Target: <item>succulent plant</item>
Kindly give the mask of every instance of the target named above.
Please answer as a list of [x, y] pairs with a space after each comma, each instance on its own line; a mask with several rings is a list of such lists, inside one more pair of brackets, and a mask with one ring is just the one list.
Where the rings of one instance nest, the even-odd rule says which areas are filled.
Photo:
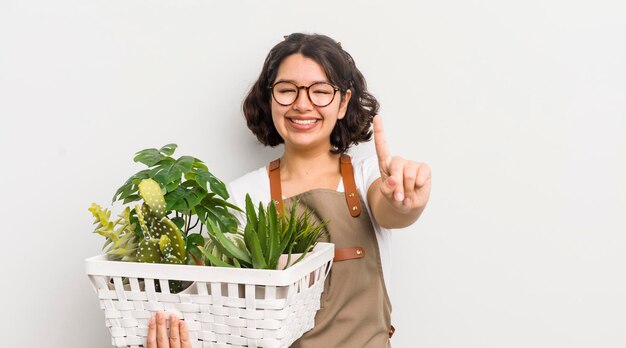
[[110, 219], [111, 211], [107, 209], [103, 209], [99, 204], [92, 203], [89, 209], [95, 219], [94, 224], [98, 224], [93, 232], [107, 238], [102, 250], [106, 249], [105, 252], [112, 260], [127, 261], [137, 261], [136, 254], [138, 246], [138, 239], [135, 230], [135, 224], [131, 223], [131, 211], [128, 207], [120, 214], [116, 220], [112, 221]]
[[162, 192], [158, 183], [151, 179], [143, 179], [139, 184], [139, 192], [145, 203], [142, 206], [136, 205], [135, 211], [143, 233], [144, 238], [139, 244], [137, 256], [140, 262], [159, 263], [184, 263], [187, 255], [186, 248], [186, 244], [182, 232], [170, 219], [165, 216], [165, 201]]
[[160, 187], [158, 183], [152, 179], [144, 179], [140, 181], [138, 186], [139, 194], [143, 199], [145, 203], [149, 206], [151, 211], [154, 216], [158, 218], [162, 218], [165, 214], [165, 200], [162, 192]]
[[240, 241], [240, 237], [233, 239], [232, 234], [223, 232], [216, 224], [209, 220], [207, 226], [212, 248], [199, 248], [212, 265], [226, 267], [238, 267], [264, 269], [276, 269], [281, 254], [289, 254], [289, 259], [292, 253], [302, 253], [301, 257], [293, 263], [294, 264], [303, 258], [316, 244], [318, 240], [325, 231], [326, 222], [314, 223], [310, 212], [305, 212], [297, 216], [298, 202], [293, 203], [289, 213], [278, 214], [275, 202], [272, 201], [266, 211], [261, 202], [256, 210], [249, 195], [246, 195], [246, 223], [243, 234], [243, 245]]
[[[219, 245], [211, 238], [207, 238], [204, 249], [218, 260], [234, 266], [241, 266], [237, 258], [234, 258], [223, 252]], [[242, 250], [248, 250], [245, 244], [243, 231], [238, 229], [237, 231], [233, 232], [225, 232], [224, 236], [228, 239], [237, 247]], [[217, 266], [218, 265], [210, 261], [207, 257], [204, 264], [209, 265]]]

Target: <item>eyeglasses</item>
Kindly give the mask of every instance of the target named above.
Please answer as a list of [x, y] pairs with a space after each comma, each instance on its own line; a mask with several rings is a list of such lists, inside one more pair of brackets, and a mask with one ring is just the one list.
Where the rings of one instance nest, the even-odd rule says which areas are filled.
[[324, 82], [318, 82], [314, 83], [309, 86], [298, 86], [293, 83], [284, 81], [280, 81], [269, 87], [271, 89], [274, 100], [279, 104], [283, 106], [288, 106], [294, 103], [298, 98], [300, 90], [304, 88], [307, 92], [307, 95], [312, 104], [318, 107], [325, 107], [333, 102], [335, 95], [339, 88], [328, 83]]

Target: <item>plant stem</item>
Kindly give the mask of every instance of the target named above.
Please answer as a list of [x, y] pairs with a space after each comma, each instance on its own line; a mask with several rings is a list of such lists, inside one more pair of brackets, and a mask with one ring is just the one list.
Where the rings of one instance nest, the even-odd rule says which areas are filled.
[[190, 228], [191, 215], [185, 215], [185, 226], [186, 224], [185, 234], [188, 235]]
[[197, 218], [196, 223], [195, 221], [194, 225], [189, 228], [190, 230], [195, 228], [198, 224], [199, 222], [199, 218]]

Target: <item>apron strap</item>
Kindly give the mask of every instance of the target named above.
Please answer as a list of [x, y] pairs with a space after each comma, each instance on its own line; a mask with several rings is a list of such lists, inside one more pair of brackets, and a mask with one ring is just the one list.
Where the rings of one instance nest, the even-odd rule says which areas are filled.
[[335, 250], [334, 257], [333, 261], [335, 262], [348, 260], [362, 258], [365, 256], [365, 249], [362, 247], [351, 247], [349, 248], [336, 248]]
[[[340, 168], [344, 189], [344, 193], [349, 211], [352, 217], [358, 217], [361, 212], [361, 204], [357, 192], [353, 169], [350, 156], [342, 153], [340, 160]], [[280, 171], [280, 159], [276, 159], [269, 164], [269, 175], [271, 199], [275, 201], [278, 213], [281, 214], [283, 205], [281, 184]]]
[[282, 214], [282, 210], [283, 205], [281, 184], [280, 169], [280, 159], [276, 159], [270, 163], [269, 168], [269, 174], [270, 188], [271, 198], [276, 205], [278, 215]]
[[346, 200], [350, 213], [352, 217], [358, 217], [361, 212], [361, 206], [359, 198], [357, 192], [354, 176], [353, 167], [351, 161], [351, 157], [342, 153], [340, 161], [340, 168], [344, 187], [344, 191]]

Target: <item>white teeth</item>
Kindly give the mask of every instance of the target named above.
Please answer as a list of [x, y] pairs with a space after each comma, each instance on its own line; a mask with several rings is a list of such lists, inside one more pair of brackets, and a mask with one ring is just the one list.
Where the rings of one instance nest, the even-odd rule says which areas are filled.
[[295, 119], [291, 119], [291, 121], [297, 124], [306, 125], [313, 124], [318, 121], [315, 119], [303, 120]]

